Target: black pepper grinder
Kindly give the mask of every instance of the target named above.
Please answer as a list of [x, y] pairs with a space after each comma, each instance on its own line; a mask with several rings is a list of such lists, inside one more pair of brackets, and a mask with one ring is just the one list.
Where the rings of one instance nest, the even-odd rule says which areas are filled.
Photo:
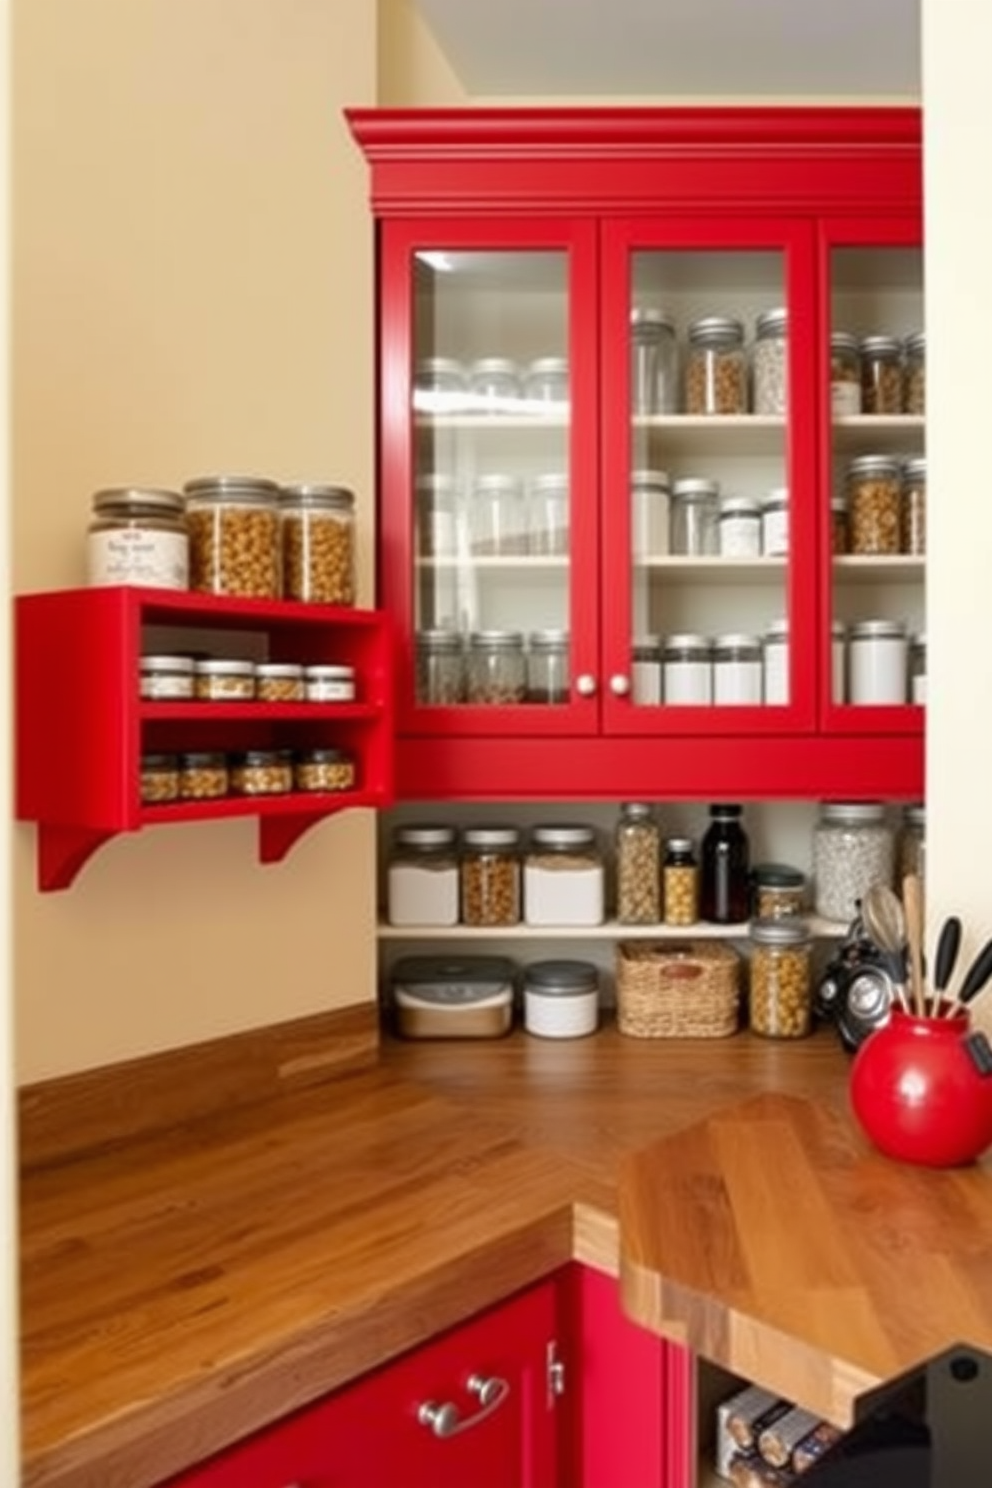
[[743, 807], [735, 804], [714, 804], [709, 808], [710, 824], [703, 838], [701, 852], [701, 916], [703, 920], [721, 924], [742, 922], [748, 920], [750, 896], [749, 841], [741, 822]]

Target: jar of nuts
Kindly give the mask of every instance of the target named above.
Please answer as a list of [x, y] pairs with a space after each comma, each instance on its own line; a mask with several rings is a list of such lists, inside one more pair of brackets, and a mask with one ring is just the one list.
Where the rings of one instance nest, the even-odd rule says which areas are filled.
[[520, 831], [510, 826], [467, 827], [463, 832], [460, 871], [461, 920], [463, 924], [475, 926], [507, 926], [519, 923], [521, 915], [521, 880]]
[[194, 479], [184, 486], [190, 549], [190, 588], [196, 591], [258, 599], [278, 599], [281, 593], [280, 537], [278, 508], [279, 486], [270, 480], [246, 476], [222, 475]]
[[181, 799], [194, 800], [216, 799], [227, 795], [229, 786], [229, 774], [226, 756], [222, 753], [209, 751], [183, 753], [179, 760], [179, 794]]
[[921, 331], [906, 338], [904, 345], [903, 411], [907, 414], [922, 416], [925, 412], [925, 333]]
[[293, 767], [293, 785], [297, 791], [322, 792], [346, 791], [354, 788], [356, 779], [355, 765], [352, 757], [347, 751], [337, 748], [315, 748], [296, 754]]
[[416, 637], [416, 701], [422, 704], [443, 706], [462, 703], [465, 699], [464, 658], [462, 636], [452, 629], [439, 628], [419, 631]]
[[259, 701], [270, 702], [290, 702], [303, 701], [305, 697], [304, 675], [302, 665], [291, 663], [280, 663], [267, 662], [256, 664], [255, 672], [256, 697]]
[[926, 551], [926, 490], [927, 476], [926, 457], [918, 456], [906, 460], [903, 466], [901, 517], [901, 551], [910, 555], [923, 555]]
[[811, 937], [808, 926], [799, 918], [755, 919], [750, 924], [749, 1024], [752, 1031], [764, 1036], [778, 1038], [800, 1038], [810, 1032], [812, 1017]]
[[806, 888], [805, 874], [800, 870], [785, 864], [765, 863], [756, 866], [753, 871], [754, 901], [754, 914], [757, 919], [775, 919], [800, 916], [803, 911]]
[[877, 415], [897, 415], [902, 412], [903, 400], [902, 346], [897, 338], [884, 335], [870, 335], [862, 338], [859, 345], [861, 369], [862, 413]]
[[215, 658], [195, 660], [193, 682], [194, 697], [204, 701], [241, 702], [254, 700], [255, 694], [255, 663], [246, 660]]
[[287, 750], [266, 750], [252, 750], [233, 756], [230, 773], [230, 788], [234, 794], [249, 796], [284, 794], [293, 789], [293, 766], [292, 753]]
[[630, 802], [622, 805], [615, 833], [615, 849], [617, 884], [617, 918], [620, 923], [630, 925], [658, 924], [661, 919], [660, 876], [660, 829], [649, 804]]
[[469, 647], [467, 661], [467, 701], [474, 704], [503, 705], [524, 702], [526, 694], [526, 665], [522, 633], [518, 631], [488, 630], [472, 633], [469, 638]]
[[754, 413], [761, 415], [783, 415], [788, 409], [788, 311], [784, 306], [759, 314], [755, 324], [755, 340], [752, 356], [752, 370], [754, 397]]
[[288, 599], [329, 605], [352, 606], [355, 601], [354, 496], [349, 489], [331, 484], [303, 483], [283, 486], [279, 501], [283, 563], [282, 580], [283, 596]]
[[691, 838], [673, 837], [667, 840], [662, 874], [663, 888], [664, 922], [670, 926], [688, 926], [696, 923], [699, 918], [699, 869], [694, 854], [694, 845]]
[[850, 552], [856, 555], [898, 555], [900, 543], [901, 491], [901, 467], [898, 458], [880, 455], [866, 455], [850, 460], [846, 475]]
[[744, 332], [742, 323], [733, 317], [714, 315], [694, 320], [688, 328], [688, 355], [686, 373], [686, 413], [691, 414], [741, 415], [748, 412], [748, 371], [744, 343]]
[[143, 804], [160, 804], [177, 800], [179, 793], [179, 764], [177, 756], [173, 754], [147, 754], [142, 756], [140, 767], [140, 799]]

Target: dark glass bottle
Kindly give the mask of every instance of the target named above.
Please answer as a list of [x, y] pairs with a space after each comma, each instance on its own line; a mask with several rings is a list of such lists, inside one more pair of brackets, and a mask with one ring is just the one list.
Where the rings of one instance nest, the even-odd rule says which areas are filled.
[[749, 840], [740, 820], [743, 807], [731, 804], [715, 804], [710, 807], [710, 824], [703, 838], [701, 850], [701, 919], [721, 924], [742, 922], [749, 918]]

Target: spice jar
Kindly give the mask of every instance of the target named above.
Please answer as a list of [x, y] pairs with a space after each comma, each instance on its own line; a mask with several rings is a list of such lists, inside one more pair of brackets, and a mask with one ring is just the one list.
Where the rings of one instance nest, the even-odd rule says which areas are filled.
[[179, 759], [179, 798], [199, 800], [220, 798], [227, 795], [229, 786], [229, 774], [226, 756], [221, 752], [205, 751], [183, 753]]
[[190, 549], [190, 588], [196, 591], [258, 599], [279, 599], [282, 586], [279, 504], [280, 487], [273, 481], [248, 476], [222, 475], [194, 479], [184, 486]]
[[280, 497], [281, 537], [283, 560], [283, 594], [286, 599], [330, 605], [351, 606], [355, 600], [354, 495], [350, 489], [329, 484], [304, 483], [284, 486]]
[[921, 416], [925, 414], [926, 404], [926, 392], [925, 333], [921, 331], [906, 338], [904, 345], [903, 411], [907, 414]]
[[599, 980], [596, 966], [588, 962], [565, 960], [550, 960], [527, 964], [523, 975], [524, 1019], [526, 1032], [537, 1036], [557, 1038], [581, 1037], [595, 1032], [598, 1024], [599, 1002]]
[[520, 831], [516, 828], [505, 826], [468, 827], [463, 831], [460, 873], [461, 923], [473, 926], [509, 926], [519, 923], [521, 911]]
[[710, 705], [713, 700], [713, 679], [712, 648], [710, 640], [704, 636], [686, 633], [671, 635], [664, 640], [662, 651], [664, 700], [666, 705]]
[[789, 551], [789, 488], [779, 487], [770, 490], [761, 503], [761, 551], [764, 556], [787, 556]]
[[849, 923], [857, 911], [858, 903], [874, 882], [892, 887], [895, 863], [894, 833], [887, 819], [884, 806], [878, 803], [823, 803], [813, 836], [813, 870], [816, 913], [830, 920]]
[[742, 806], [734, 804], [714, 804], [709, 809], [710, 823], [703, 838], [701, 853], [701, 914], [703, 919], [716, 923], [737, 923], [747, 919], [749, 911], [750, 885], [749, 840], [741, 822]]
[[520, 556], [528, 551], [527, 518], [522, 481], [509, 473], [492, 472], [478, 476], [473, 485], [470, 512], [470, 549], [473, 556]]
[[690, 414], [740, 415], [748, 412], [748, 372], [744, 344], [744, 330], [740, 321], [732, 317], [716, 315], [699, 318], [691, 323], [688, 330], [689, 347], [686, 374], [686, 412]]
[[528, 501], [528, 551], [535, 556], [563, 556], [568, 553], [569, 533], [569, 484], [567, 475], [560, 472], [548, 472], [535, 477], [531, 484]]
[[568, 360], [559, 356], [545, 356], [533, 360], [526, 369], [523, 382], [525, 396], [530, 403], [539, 405], [538, 412], [550, 412], [567, 404], [569, 396], [568, 373]]
[[802, 1038], [810, 1032], [812, 1018], [811, 935], [805, 922], [797, 918], [785, 919], [754, 919], [750, 926], [749, 1024], [752, 1031], [763, 1036], [777, 1038]]
[[755, 325], [755, 340], [752, 355], [752, 372], [755, 414], [772, 416], [785, 414], [788, 406], [788, 313], [786, 308], [780, 307], [758, 315]]
[[416, 639], [416, 700], [422, 704], [444, 706], [465, 701], [465, 686], [462, 639], [460, 634], [449, 629], [431, 629], [418, 632]]
[[457, 550], [457, 484], [450, 474], [431, 472], [416, 477], [415, 484], [416, 522], [418, 553], [420, 557], [453, 557]]
[[670, 552], [678, 556], [709, 556], [715, 552], [716, 524], [720, 483], [704, 478], [681, 478], [674, 482], [671, 489], [670, 514]]
[[921, 456], [907, 459], [903, 466], [901, 509], [901, 551], [911, 555], [924, 555], [926, 550], [926, 458]]
[[182, 496], [175, 492], [155, 489], [114, 488], [97, 491], [92, 498], [93, 514], [89, 523], [87, 541], [87, 575], [90, 586], [132, 585], [181, 590], [186, 589], [189, 581], [189, 544]]
[[169, 701], [191, 699], [194, 694], [194, 662], [192, 657], [181, 655], [144, 655], [140, 661], [140, 673], [139, 694], [142, 700]]
[[660, 830], [650, 805], [643, 803], [623, 803], [615, 832], [615, 852], [617, 883], [617, 919], [621, 924], [632, 925], [657, 924], [661, 918], [660, 887]]
[[904, 807], [898, 840], [898, 880], [900, 884], [907, 875], [914, 874], [923, 882], [925, 875], [926, 812], [924, 803], [914, 803]]
[[672, 414], [677, 412], [678, 395], [677, 384], [678, 373], [676, 336], [674, 323], [658, 310], [647, 307], [634, 307], [630, 315], [631, 338], [631, 410], [634, 415]]
[[468, 376], [472, 408], [485, 413], [505, 413], [511, 410], [521, 397], [521, 381], [518, 366], [512, 359], [496, 356], [488, 356], [475, 360], [470, 366]]
[[451, 411], [465, 406], [468, 384], [466, 371], [462, 363], [454, 358], [437, 356], [418, 359], [414, 369], [414, 406], [432, 412]]
[[198, 700], [232, 702], [252, 701], [255, 696], [255, 664], [248, 660], [221, 659], [197, 659], [194, 664], [194, 695]]
[[526, 694], [526, 666], [522, 635], [519, 631], [487, 630], [470, 634], [467, 661], [467, 701], [472, 704], [503, 705], [524, 702]]
[[456, 831], [447, 825], [417, 824], [397, 828], [393, 835], [387, 872], [387, 917], [390, 924], [396, 926], [453, 926], [459, 922], [459, 874]]
[[635, 559], [663, 556], [669, 552], [670, 530], [670, 482], [668, 472], [661, 470], [644, 469], [631, 472], [631, 547]]
[[673, 837], [667, 840], [662, 873], [664, 923], [670, 926], [688, 926], [696, 923], [699, 918], [699, 870], [694, 854], [694, 846], [691, 838]]
[[832, 417], [836, 419], [859, 416], [862, 410], [860, 354], [857, 337], [843, 332], [834, 332], [830, 339], [830, 384]]
[[871, 619], [852, 624], [849, 635], [849, 658], [848, 701], [855, 705], [901, 705], [907, 702], [907, 652], [908, 646], [906, 628], [902, 622], [885, 619]]
[[890, 456], [868, 455], [856, 458], [849, 463], [846, 476], [849, 522], [850, 551], [856, 555], [871, 555], [898, 554], [900, 541], [901, 470], [899, 460]]
[[570, 690], [568, 653], [569, 635], [566, 630], [552, 628], [530, 632], [527, 657], [527, 701], [547, 705], [568, 703]]
[[762, 510], [757, 501], [745, 496], [725, 497], [720, 506], [717, 518], [718, 548], [721, 557], [745, 559], [758, 557], [761, 552]]
[[761, 639], [757, 635], [743, 634], [727, 634], [714, 637], [712, 655], [713, 703], [720, 706], [751, 705], [761, 704], [763, 693], [763, 652]]
[[179, 798], [179, 762], [176, 754], [150, 753], [142, 756], [140, 766], [139, 798], [142, 804], [156, 805], [174, 801]]
[[255, 695], [257, 700], [267, 702], [291, 702], [304, 701], [306, 697], [303, 666], [295, 663], [282, 663], [267, 662], [255, 664]]
[[247, 751], [232, 756], [230, 771], [230, 788], [232, 793], [245, 796], [279, 795], [290, 792], [293, 788], [293, 759], [291, 751], [260, 749]]
[[355, 668], [349, 665], [325, 664], [314, 664], [303, 667], [304, 694], [307, 701], [317, 703], [354, 701], [356, 696]]
[[543, 825], [533, 827], [524, 863], [524, 919], [526, 924], [539, 926], [600, 925], [605, 917], [605, 875], [603, 858], [598, 846], [594, 829], [584, 825]]
[[766, 863], [756, 866], [753, 872], [753, 883], [754, 895], [753, 912], [756, 919], [775, 919], [802, 915], [806, 889], [805, 874], [800, 870], [784, 864]]
[[659, 705], [662, 697], [661, 666], [661, 638], [657, 636], [641, 636], [632, 641], [631, 700], [636, 705]]
[[315, 748], [296, 754], [293, 764], [293, 786], [296, 791], [320, 792], [352, 791], [356, 782], [355, 762], [347, 751], [337, 748]]
[[882, 335], [871, 335], [862, 338], [859, 345], [861, 368], [862, 412], [872, 415], [899, 415], [902, 411], [903, 399], [902, 348], [898, 338]]

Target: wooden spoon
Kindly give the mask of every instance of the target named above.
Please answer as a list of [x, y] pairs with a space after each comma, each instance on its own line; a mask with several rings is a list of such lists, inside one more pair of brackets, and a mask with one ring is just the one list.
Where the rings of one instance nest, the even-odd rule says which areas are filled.
[[911, 969], [912, 997], [915, 1014], [919, 1017], [926, 1017], [926, 1000], [923, 975], [922, 952], [922, 939], [923, 933], [921, 883], [917, 874], [907, 874], [903, 880], [903, 895]]

